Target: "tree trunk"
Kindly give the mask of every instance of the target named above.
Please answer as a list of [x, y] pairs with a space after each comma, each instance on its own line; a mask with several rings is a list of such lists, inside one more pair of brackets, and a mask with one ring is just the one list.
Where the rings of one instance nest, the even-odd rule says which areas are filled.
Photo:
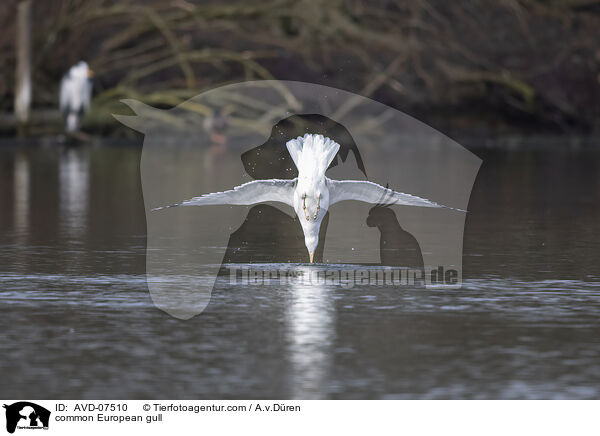
[[30, 119], [30, 109], [32, 97], [31, 58], [31, 18], [32, 0], [23, 0], [19, 2], [17, 12], [16, 65], [16, 83], [14, 107], [18, 131], [18, 136], [24, 136]]

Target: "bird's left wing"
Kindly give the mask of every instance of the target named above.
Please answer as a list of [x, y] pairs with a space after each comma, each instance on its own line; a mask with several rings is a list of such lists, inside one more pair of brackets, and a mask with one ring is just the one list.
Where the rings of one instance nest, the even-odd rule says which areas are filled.
[[297, 179], [288, 180], [282, 179], [269, 179], [252, 181], [238, 186], [231, 190], [207, 194], [184, 201], [180, 203], [153, 209], [158, 210], [172, 207], [183, 206], [224, 205], [248, 205], [272, 201], [284, 203], [293, 207], [293, 194]]
[[420, 197], [395, 191], [375, 183], [369, 181], [351, 180], [340, 181], [327, 178], [326, 180], [329, 188], [330, 198], [330, 205], [347, 200], [351, 200], [360, 201], [373, 204], [392, 205], [402, 205], [426, 207], [439, 208], [446, 208], [464, 212], [464, 210], [448, 207]]
[[91, 79], [87, 78], [86, 79], [82, 85], [82, 104], [85, 110], [89, 110], [91, 100], [93, 83]]

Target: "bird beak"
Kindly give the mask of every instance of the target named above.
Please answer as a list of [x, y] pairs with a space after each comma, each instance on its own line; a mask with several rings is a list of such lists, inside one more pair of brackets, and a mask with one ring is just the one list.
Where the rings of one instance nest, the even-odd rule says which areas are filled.
[[87, 77], [90, 78], [94, 77], [94, 76], [95, 72], [94, 74], [93, 70], [89, 69], [88, 68]]
[[314, 255], [314, 253], [309, 253], [310, 261], [310, 263], [313, 263]]

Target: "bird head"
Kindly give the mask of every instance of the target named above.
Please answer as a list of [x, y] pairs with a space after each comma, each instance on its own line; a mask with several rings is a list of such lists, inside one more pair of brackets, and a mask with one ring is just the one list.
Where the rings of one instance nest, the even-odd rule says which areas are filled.
[[84, 61], [80, 61], [71, 68], [70, 73], [74, 76], [82, 79], [86, 79], [92, 77], [93, 73], [86, 62]]
[[298, 181], [294, 194], [294, 206], [305, 236], [305, 244], [309, 253], [310, 261], [312, 263], [315, 250], [318, 244], [318, 240], [321, 223], [327, 211], [329, 204], [329, 192], [324, 178], [318, 179], [303, 177], [299, 177]]

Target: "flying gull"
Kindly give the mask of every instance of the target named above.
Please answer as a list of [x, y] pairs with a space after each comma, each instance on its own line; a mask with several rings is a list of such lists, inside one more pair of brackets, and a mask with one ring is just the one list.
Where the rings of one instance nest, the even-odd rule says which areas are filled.
[[230, 205], [250, 205], [267, 202], [280, 202], [292, 207], [299, 218], [305, 237], [305, 244], [309, 254], [310, 262], [313, 263], [314, 254], [317, 247], [321, 223], [330, 206], [341, 201], [353, 200], [374, 204], [419, 206], [423, 207], [446, 208], [464, 212], [464, 210], [447, 207], [417, 196], [399, 192], [369, 181], [353, 180], [334, 180], [325, 176], [325, 172], [341, 147], [338, 143], [322, 135], [306, 134], [286, 142], [286, 146], [298, 170], [298, 177], [291, 179], [279, 179], [257, 180], [246, 183], [227, 191], [211, 193], [192, 198], [180, 203], [153, 209], [158, 210], [181, 206]]

